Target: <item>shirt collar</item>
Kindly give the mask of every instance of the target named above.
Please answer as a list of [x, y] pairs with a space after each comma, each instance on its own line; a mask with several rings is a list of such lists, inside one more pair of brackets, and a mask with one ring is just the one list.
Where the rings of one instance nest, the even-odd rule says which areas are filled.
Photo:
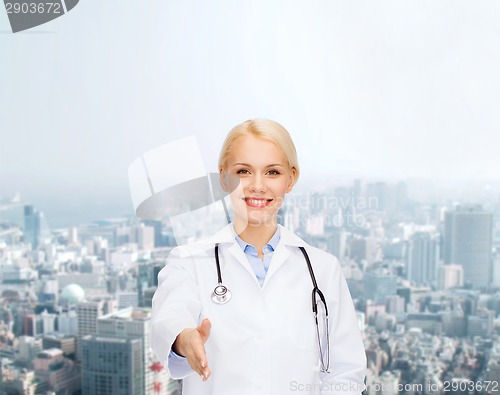
[[[233, 223], [230, 223], [213, 235], [204, 240], [204, 242], [209, 244], [220, 243], [236, 243], [235, 234]], [[289, 245], [294, 246], [302, 246], [307, 247], [308, 245], [306, 242], [289, 230], [280, 224], [277, 225], [280, 231], [279, 244]]]
[[[280, 230], [279, 226], [278, 226], [274, 234], [271, 238], [266, 245], [271, 247], [271, 250], [274, 251], [280, 239]], [[235, 232], [235, 238], [237, 242], [240, 246], [244, 252], [246, 252], [249, 246], [256, 250], [255, 246], [242, 240]], [[234, 232], [234, 227], [233, 230]]]

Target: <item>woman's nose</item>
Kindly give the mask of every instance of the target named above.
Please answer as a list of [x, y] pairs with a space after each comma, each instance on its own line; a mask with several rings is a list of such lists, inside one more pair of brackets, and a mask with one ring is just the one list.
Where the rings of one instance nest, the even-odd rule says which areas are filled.
[[266, 188], [265, 184], [264, 179], [261, 175], [254, 175], [251, 179], [250, 187], [250, 191], [253, 192], [265, 192]]

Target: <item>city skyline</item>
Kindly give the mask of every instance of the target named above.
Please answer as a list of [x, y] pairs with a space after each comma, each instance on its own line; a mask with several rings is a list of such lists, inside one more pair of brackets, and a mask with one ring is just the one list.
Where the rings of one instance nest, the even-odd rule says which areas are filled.
[[[317, 192], [291, 199], [277, 220], [308, 243], [337, 256], [355, 304], [358, 323], [363, 335], [368, 363], [367, 395], [402, 393], [413, 394], [412, 389], [425, 389], [435, 395], [457, 380], [492, 386], [498, 378], [500, 362], [500, 246], [499, 200], [484, 212], [481, 206], [455, 205], [452, 199], [445, 205], [414, 202], [403, 184], [367, 183], [356, 181], [350, 185], [336, 188], [334, 194]], [[73, 389], [82, 388], [83, 393], [109, 393], [110, 388], [129, 387], [141, 388], [137, 393], [155, 393], [155, 388], [178, 390], [179, 383], [167, 382], [161, 363], [146, 353], [148, 342], [147, 328], [153, 295], [158, 284], [158, 273], [168, 261], [169, 252], [179, 241], [170, 221], [143, 221], [138, 218], [104, 219], [90, 226], [78, 226], [53, 232], [49, 239], [42, 237], [41, 214], [35, 207], [24, 206], [24, 226], [3, 224], [0, 234], [0, 288], [4, 306], [0, 327], [12, 335], [2, 337], [1, 353], [4, 389], [24, 385], [37, 390], [44, 388]], [[473, 277], [470, 257], [476, 253], [477, 265], [488, 265], [481, 256], [490, 255], [491, 269], [489, 276]], [[198, 238], [201, 221], [189, 220], [184, 226], [194, 226]], [[367, 193], [376, 201], [360, 202], [355, 198]], [[344, 218], [356, 217], [362, 221], [332, 221], [333, 217]], [[467, 225], [471, 220], [475, 229], [473, 238]], [[215, 212], [207, 219], [217, 222]], [[11, 344], [6, 340], [14, 337], [19, 340]]]

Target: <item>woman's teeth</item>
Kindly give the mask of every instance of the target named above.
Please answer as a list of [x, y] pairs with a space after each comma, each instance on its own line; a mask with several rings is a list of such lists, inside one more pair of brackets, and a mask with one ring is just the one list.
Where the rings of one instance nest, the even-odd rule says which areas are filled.
[[271, 200], [263, 199], [254, 199], [246, 198], [245, 200], [249, 205], [256, 206], [266, 206], [270, 201]]

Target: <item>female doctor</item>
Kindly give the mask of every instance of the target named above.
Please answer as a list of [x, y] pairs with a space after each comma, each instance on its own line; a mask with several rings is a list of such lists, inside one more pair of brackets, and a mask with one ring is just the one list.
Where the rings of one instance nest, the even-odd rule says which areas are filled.
[[213, 395], [354, 394], [360, 394], [365, 388], [366, 357], [351, 297], [338, 260], [333, 255], [309, 245], [277, 222], [277, 215], [286, 194], [291, 191], [299, 176], [299, 169], [295, 147], [288, 132], [279, 124], [271, 120], [255, 119], [241, 123], [230, 131], [221, 149], [219, 167], [222, 188], [229, 191], [234, 212], [234, 221], [207, 240], [174, 248], [158, 276], [158, 287], [152, 303], [152, 348], [172, 378], [183, 378], [183, 395]]

